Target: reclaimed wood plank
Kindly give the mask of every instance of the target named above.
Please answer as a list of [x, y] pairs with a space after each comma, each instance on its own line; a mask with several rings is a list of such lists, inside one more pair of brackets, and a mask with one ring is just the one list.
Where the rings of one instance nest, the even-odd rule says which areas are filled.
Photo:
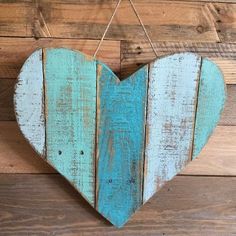
[[157, 195], [156, 195], [136, 213], [124, 228], [120, 229], [113, 227], [91, 208], [87, 202], [59, 175], [2, 175], [0, 177], [0, 204], [1, 208], [0, 225], [2, 235], [14, 235], [23, 236], [28, 234], [43, 235], [52, 234], [73, 236], [82, 235], [90, 236], [94, 235], [113, 236], [132, 236], [139, 235], [143, 236], [150, 235], [200, 236], [204, 235], [211, 236], [219, 235], [224, 236], [234, 235], [236, 231], [235, 205], [236, 199], [236, 177], [231, 177], [227, 178], [221, 177], [199, 177], [179, 176], [162, 188]]
[[97, 143], [97, 210], [111, 222], [118, 227], [123, 226], [129, 218], [140, 206], [142, 202], [143, 161], [143, 155], [145, 135], [145, 120], [146, 100], [148, 76], [148, 66], [143, 67], [133, 75], [124, 81], [120, 82], [118, 78], [114, 75], [112, 71], [103, 64], [98, 63], [98, 94], [97, 128], [98, 132]]
[[0, 121], [7, 120], [15, 120], [15, 113], [13, 107], [13, 97], [14, 91], [15, 81], [10, 79], [0, 79]]
[[[218, 64], [222, 71], [224, 75], [225, 82], [228, 84], [236, 84], [236, 43], [229, 44], [223, 43], [206, 43], [184, 42], [154, 42], [155, 47], [159, 57], [166, 55], [181, 52], [190, 52], [197, 53], [202, 56], [209, 58]], [[124, 78], [135, 71], [136, 71], [139, 66], [148, 63], [156, 58], [156, 57], [151, 48], [149, 43], [145, 42], [135, 42], [121, 41], [121, 77]]]
[[[70, 39], [45, 39], [47, 38], [37, 40], [32, 38], [14, 38], [8, 37], [0, 38], [0, 79], [3, 78], [15, 79], [18, 75], [21, 67], [26, 59], [38, 48], [54, 47], [65, 47], [81, 51], [89, 55], [93, 55], [99, 41], [97, 40]], [[107, 64], [114, 72], [119, 73], [120, 69], [120, 41], [111, 41], [105, 40], [102, 45], [98, 53], [97, 58]]]
[[215, 3], [207, 3], [206, 5], [206, 9], [208, 9], [209, 15], [211, 15], [213, 21], [214, 21], [218, 36], [221, 42], [235, 42], [236, 38], [236, 23], [235, 25], [236, 19], [236, 7], [235, 0], [233, 4], [229, 3], [226, 4], [221, 2]]
[[16, 115], [16, 119], [22, 132], [24, 136], [32, 146], [41, 156], [45, 156], [45, 126], [44, 103], [44, 80], [43, 76], [42, 53], [42, 49], [39, 49], [29, 56], [21, 70], [16, 84], [14, 98], [14, 106]]
[[236, 86], [232, 85], [228, 85], [226, 91], [227, 89], [227, 95], [226, 104], [219, 123], [221, 125], [235, 126], [236, 124], [236, 95], [235, 97], [236, 91]]
[[198, 156], [202, 149], [205, 145], [218, 123], [220, 119], [220, 116], [224, 108], [225, 101], [227, 95], [222, 72], [220, 70], [213, 62], [207, 59], [202, 59], [201, 71], [199, 84], [197, 104], [196, 112], [195, 129], [194, 134], [192, 159], [194, 159]]
[[18, 36], [22, 35], [27, 37], [32, 36], [32, 25], [34, 21], [34, 13], [32, 1], [24, 0], [20, 0], [18, 1], [0, 1], [0, 35], [3, 36]]
[[[9, 36], [25, 36], [44, 37], [77, 38], [84, 38], [97, 39], [101, 37], [112, 13], [115, 7], [116, 2], [112, 1], [93, 0], [85, 2], [83, 1], [70, 1], [60, 0], [54, 1], [42, 0], [37, 2], [17, 4], [13, 2], [2, 2], [0, 5], [0, 25], [4, 26], [0, 28], [0, 35]], [[184, 1], [166, 1], [140, 0], [135, 2], [137, 9], [153, 40], [190, 41], [204, 41], [218, 42], [219, 40], [213, 19], [209, 10], [206, 6], [207, 3], [195, 1], [188, 2]], [[134, 40], [138, 34], [140, 38], [145, 39], [145, 35], [128, 1], [123, 1], [111, 26], [107, 34], [107, 39], [125, 40]], [[14, 15], [16, 11], [25, 13]]]
[[195, 119], [195, 114], [197, 95], [201, 58], [195, 54], [189, 53], [179, 53], [155, 61], [150, 65], [149, 78], [148, 105], [147, 111], [146, 136], [145, 163], [144, 191], [143, 196], [145, 202], [167, 181], [171, 179], [184, 168], [191, 157], [192, 141]]
[[[188, 164], [185, 170], [180, 174], [199, 175], [209, 175], [236, 176], [236, 142], [235, 144], [236, 136], [236, 126], [218, 126], [197, 159]], [[53, 173], [55, 171], [47, 165], [47, 163], [36, 154], [24, 138], [20, 132], [16, 122], [0, 121], [0, 173]]]
[[72, 183], [75, 187], [88, 201], [92, 205], [94, 205], [95, 193], [95, 146], [96, 102], [96, 62], [91, 56], [91, 58], [79, 52], [61, 48], [44, 50], [45, 66], [44, 72], [45, 80], [45, 103], [46, 125], [46, 157], [48, 162], [58, 170], [66, 179]]

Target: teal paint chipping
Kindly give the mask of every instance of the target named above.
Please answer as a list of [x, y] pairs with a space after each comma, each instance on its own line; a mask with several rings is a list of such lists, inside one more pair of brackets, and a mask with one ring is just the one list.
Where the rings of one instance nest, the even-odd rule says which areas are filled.
[[98, 111], [97, 119], [98, 124], [97, 129], [98, 134], [97, 159], [97, 210], [114, 225], [118, 227], [122, 227], [129, 218], [142, 203], [143, 158], [145, 130], [145, 118], [146, 96], [148, 73], [148, 66], [142, 68], [130, 77], [121, 82], [104, 64], [98, 63], [98, 70]]
[[198, 102], [196, 118], [195, 130], [194, 139], [193, 154], [192, 158], [195, 159], [199, 154], [202, 149], [207, 142], [209, 138], [220, 119], [220, 116], [223, 110], [226, 99], [226, 88], [224, 82], [223, 75], [217, 65], [211, 61], [207, 59], [203, 59], [202, 64], [200, 81], [199, 88]]
[[47, 161], [51, 164], [74, 185], [77, 190], [85, 197], [88, 202], [94, 206], [95, 184], [95, 171], [94, 167], [95, 157], [95, 139], [96, 95], [96, 61], [89, 59], [80, 53], [65, 49], [46, 49], [44, 53], [45, 63], [45, 97], [46, 119], [46, 143]]

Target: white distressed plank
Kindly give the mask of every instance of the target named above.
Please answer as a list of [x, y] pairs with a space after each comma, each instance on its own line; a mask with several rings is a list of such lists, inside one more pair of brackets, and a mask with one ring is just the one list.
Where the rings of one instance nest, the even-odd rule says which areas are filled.
[[148, 102], [146, 132], [145, 166], [143, 200], [145, 202], [166, 182], [182, 170], [190, 158], [191, 152], [195, 112], [199, 72], [201, 59], [197, 55], [190, 53], [179, 53], [159, 59], [150, 64], [149, 81]]
[[15, 89], [14, 101], [16, 116], [17, 121], [21, 130], [25, 137], [36, 151], [43, 156], [45, 151], [45, 129], [44, 106], [44, 98], [43, 77], [42, 54], [42, 49], [36, 51], [28, 58], [23, 66], [19, 75], [17, 83]]

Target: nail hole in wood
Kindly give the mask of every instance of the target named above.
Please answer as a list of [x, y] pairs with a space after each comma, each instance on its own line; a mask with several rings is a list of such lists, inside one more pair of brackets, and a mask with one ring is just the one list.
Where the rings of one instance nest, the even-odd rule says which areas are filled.
[[196, 29], [198, 33], [203, 33], [204, 31], [204, 30], [203, 26], [199, 25], [199, 27], [198, 25]]
[[137, 46], [136, 48], [138, 56], [139, 55], [142, 53], [142, 50], [140, 46]]

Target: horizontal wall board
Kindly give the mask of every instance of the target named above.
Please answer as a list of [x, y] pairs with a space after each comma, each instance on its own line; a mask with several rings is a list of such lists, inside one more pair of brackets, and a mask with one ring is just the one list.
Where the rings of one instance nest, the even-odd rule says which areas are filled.
[[0, 226], [2, 235], [45, 235], [52, 234], [73, 236], [82, 235], [91, 236], [89, 235], [118, 236], [125, 235], [129, 236], [142, 235], [151, 235], [200, 236], [204, 235], [211, 236], [219, 235], [223, 236], [232, 235], [236, 232], [235, 204], [236, 200], [236, 177], [202, 177], [178, 176], [168, 183], [146, 204], [133, 216], [124, 228], [118, 230], [114, 227], [103, 218], [59, 175], [6, 175], [2, 174], [0, 177], [0, 203], [1, 209]]
[[234, 85], [227, 85], [227, 98], [224, 110], [221, 117], [219, 124], [222, 125], [236, 125], [236, 86]]
[[236, 3], [234, 0], [234, 4], [227, 3], [212, 3], [206, 4], [206, 6], [209, 12], [209, 15], [215, 23], [215, 27], [218, 35], [221, 42], [235, 42], [236, 40]]
[[16, 120], [13, 105], [13, 99], [15, 82], [17, 81], [10, 79], [0, 79], [0, 119], [1, 121], [6, 120], [10, 121], [12, 120]]
[[[65, 47], [76, 50], [79, 50], [84, 53], [92, 56], [99, 42], [98, 40], [88, 40], [66, 39], [38, 39], [38, 40], [31, 38], [4, 38], [0, 38], [0, 78], [9, 78], [14, 79], [17, 77], [24, 62], [30, 55], [34, 51], [39, 48], [44, 47]], [[120, 71], [120, 41], [109, 41], [105, 40], [101, 46], [100, 50], [98, 53], [97, 58], [107, 64], [116, 73]]]
[[[155, 42], [154, 45], [159, 56], [164, 56], [170, 54], [187, 51], [197, 53], [204, 57], [208, 57], [218, 64], [224, 75], [226, 83], [231, 84], [236, 84], [236, 44], [214, 43], [198, 43], [190, 42], [186, 43], [162, 42]], [[148, 63], [156, 58], [149, 43], [143, 42], [138, 43], [126, 41], [122, 41], [121, 46], [121, 77], [124, 78], [128, 75], [132, 73], [139, 67], [144, 64]]]
[[[214, 132], [208, 143], [198, 158], [193, 162], [182, 172], [183, 174], [200, 175], [227, 175], [236, 176], [236, 136], [236, 126], [218, 126]], [[31, 147], [24, 139], [20, 132], [16, 122], [0, 121], [0, 173], [50, 173], [55, 171], [51, 168], [33, 151]]]
[[[43, 0], [30, 3], [30, 1], [11, 2], [5, 1], [0, 4], [0, 36], [24, 36], [45, 37], [78, 38], [90, 38], [97, 39], [101, 37], [116, 5], [116, 1], [104, 1], [100, 0], [82, 1], [72, 1], [61, 0], [53, 1]], [[139, 0], [134, 3], [150, 35], [153, 40], [190, 41], [217, 42], [221, 39], [230, 40], [225, 36], [225, 31], [222, 30], [222, 36], [219, 30], [220, 26], [217, 20], [219, 17], [218, 11], [225, 8], [230, 9], [235, 7], [234, 4], [230, 4], [216, 5], [213, 3], [194, 1], [169, 1]], [[123, 1], [107, 34], [107, 38], [119, 40], [137, 40], [137, 36], [145, 39], [145, 35], [130, 5], [129, 1]], [[224, 28], [230, 36], [234, 35], [234, 29], [224, 24]], [[235, 22], [233, 16], [225, 14], [225, 18], [230, 18], [231, 22]]]
[[[90, 1], [72, 1], [61, 0], [53, 1], [43, 0], [41, 1], [4, 1], [0, 2], [0, 36], [43, 37], [78, 38], [90, 38], [97, 39], [101, 37], [117, 2], [111, 1], [94, 0]], [[153, 40], [189, 41], [208, 42], [236, 42], [235, 14], [236, 6], [235, 1], [231, 0], [203, 0], [199, 1], [189, 0], [175, 1], [161, 0], [157, 1], [151, 0], [135, 0], [136, 7], [143, 21]], [[144, 32], [132, 10], [128, 1], [123, 1], [111, 26], [107, 34], [107, 38], [114, 40], [137, 40], [137, 35], [141, 38], [145, 38]]]

